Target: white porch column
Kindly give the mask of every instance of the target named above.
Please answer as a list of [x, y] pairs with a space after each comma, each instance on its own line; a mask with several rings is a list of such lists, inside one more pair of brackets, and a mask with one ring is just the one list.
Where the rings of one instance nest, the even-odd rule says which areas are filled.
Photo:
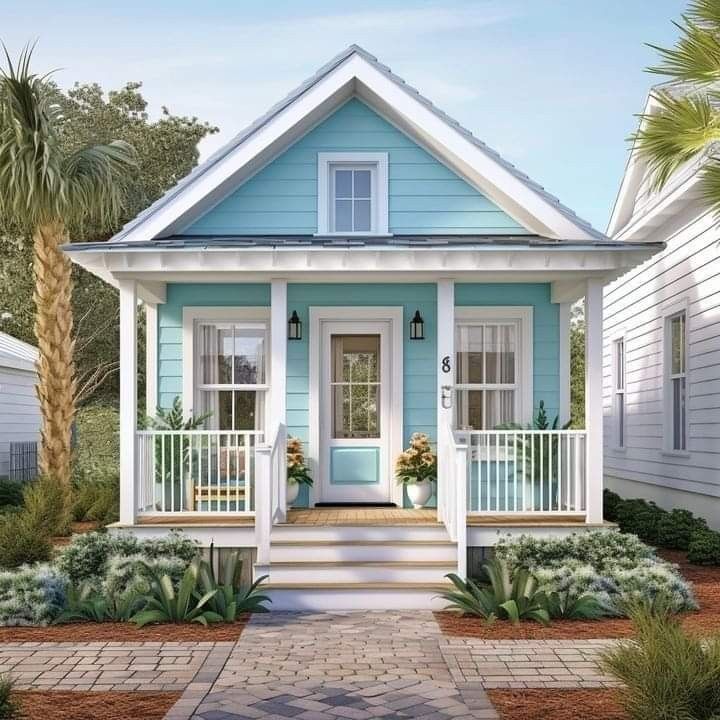
[[559, 424], [561, 428], [570, 420], [571, 414], [571, 343], [570, 339], [571, 321], [571, 303], [562, 303], [558, 305], [559, 313]]
[[603, 516], [603, 348], [603, 280], [591, 279], [586, 282], [585, 305], [585, 424], [587, 435], [587, 458], [586, 463], [587, 491], [587, 522], [594, 523], [602, 522]]
[[[449, 464], [454, 462], [449, 447], [444, 446], [449, 441], [445, 429], [451, 427], [453, 415], [452, 403], [455, 399], [451, 393], [449, 402], [447, 396], [449, 391], [443, 386], [451, 386], [455, 385], [454, 330], [455, 317], [454, 294], [454, 279], [442, 279], [437, 282], [437, 431], [438, 467], [437, 500], [438, 519], [443, 521], [443, 514], [447, 512], [454, 513], [456, 509], [446, 508], [447, 498], [445, 483], [448, 477], [453, 477]], [[443, 404], [451, 406], [445, 408]]]
[[153, 303], [145, 303], [146, 335], [146, 377], [145, 379], [146, 389], [145, 415], [155, 418], [158, 403], [157, 394], [157, 305]]
[[120, 358], [120, 419], [119, 423], [120, 441], [120, 522], [129, 525], [135, 524], [137, 511], [135, 440], [137, 409], [137, 282], [133, 279], [120, 279], [119, 284], [120, 332], [119, 354]]
[[[288, 333], [287, 283], [286, 279], [271, 279], [271, 311], [270, 388], [270, 413], [269, 422], [265, 424], [272, 434], [280, 423], [286, 423], [287, 331]], [[268, 437], [265, 442], [272, 442], [272, 438]]]

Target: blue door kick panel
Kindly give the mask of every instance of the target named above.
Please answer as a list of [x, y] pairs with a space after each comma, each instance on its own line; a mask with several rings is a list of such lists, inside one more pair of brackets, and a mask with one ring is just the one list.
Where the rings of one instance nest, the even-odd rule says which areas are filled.
[[380, 482], [380, 449], [376, 447], [331, 447], [330, 452], [330, 482], [335, 485], [376, 484]]

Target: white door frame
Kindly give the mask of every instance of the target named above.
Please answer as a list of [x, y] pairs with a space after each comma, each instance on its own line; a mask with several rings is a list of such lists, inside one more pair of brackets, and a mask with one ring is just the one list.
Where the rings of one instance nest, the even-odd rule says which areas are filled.
[[[387, 466], [385, 470], [390, 476], [390, 501], [402, 507], [403, 498], [402, 487], [395, 482], [392, 468], [395, 457], [402, 451], [403, 435], [403, 307], [361, 307], [309, 307], [310, 326], [309, 347], [309, 457], [314, 478], [320, 479], [321, 406], [322, 390], [321, 382], [323, 325], [327, 323], [349, 321], [384, 321], [390, 324], [389, 352], [388, 356], [390, 383], [390, 419], [383, 433], [387, 432]], [[320, 481], [311, 489], [310, 504], [322, 501]]]

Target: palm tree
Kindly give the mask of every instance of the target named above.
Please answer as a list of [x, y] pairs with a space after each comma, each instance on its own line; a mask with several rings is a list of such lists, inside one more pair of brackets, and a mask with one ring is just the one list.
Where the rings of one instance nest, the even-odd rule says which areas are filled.
[[660, 190], [678, 168], [692, 159], [705, 156], [701, 173], [702, 192], [706, 200], [716, 211], [720, 213], [720, 158], [716, 145], [720, 139], [720, 3], [716, 0], [691, 0], [681, 24], [676, 23], [681, 35], [674, 47], [669, 49], [651, 45], [661, 56], [661, 64], [647, 69], [651, 72], [669, 77], [669, 81], [655, 88], [651, 94], [658, 107], [656, 112], [640, 115], [640, 129], [631, 137], [640, 156], [644, 158], [653, 177], [653, 188]]
[[69, 483], [71, 471], [71, 430], [75, 412], [76, 387], [73, 354], [72, 279], [71, 264], [60, 248], [70, 240], [69, 231], [93, 220], [111, 227], [122, 209], [128, 180], [136, 165], [134, 149], [120, 141], [63, 152], [59, 135], [63, 119], [58, 106], [52, 102], [47, 77], [34, 74], [29, 70], [33, 47], [25, 47], [15, 66], [5, 48], [7, 68], [0, 68], [0, 212], [29, 233], [33, 238], [36, 312], [35, 331], [38, 343], [38, 390], [42, 419], [39, 467], [41, 473], [64, 483]]

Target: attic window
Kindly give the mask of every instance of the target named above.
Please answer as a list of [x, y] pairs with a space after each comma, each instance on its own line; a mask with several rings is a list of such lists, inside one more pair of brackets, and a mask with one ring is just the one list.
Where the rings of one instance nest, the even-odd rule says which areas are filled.
[[318, 153], [318, 235], [388, 235], [388, 189], [387, 170], [388, 162], [386, 153]]

